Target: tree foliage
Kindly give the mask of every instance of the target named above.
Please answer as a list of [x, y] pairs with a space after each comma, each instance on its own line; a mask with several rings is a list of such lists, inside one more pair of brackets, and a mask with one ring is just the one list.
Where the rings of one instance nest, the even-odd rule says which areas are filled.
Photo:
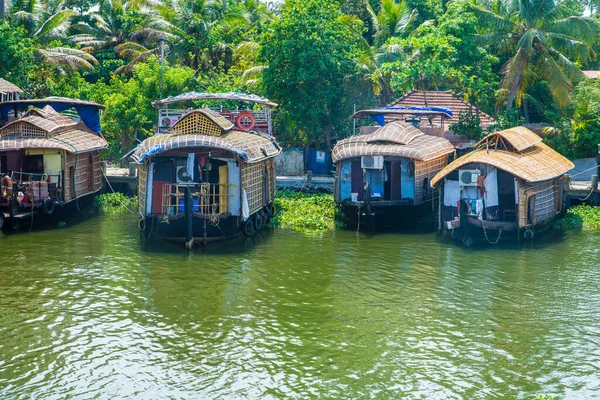
[[263, 74], [263, 83], [266, 95], [280, 103], [301, 128], [308, 137], [316, 141], [329, 140], [333, 128], [349, 111], [344, 94], [344, 78], [355, 70], [352, 59], [352, 33], [349, 27], [340, 20], [342, 15], [337, 5], [326, 0], [288, 0], [284, 6], [281, 17], [271, 25], [271, 29], [262, 38], [261, 57], [268, 65]]

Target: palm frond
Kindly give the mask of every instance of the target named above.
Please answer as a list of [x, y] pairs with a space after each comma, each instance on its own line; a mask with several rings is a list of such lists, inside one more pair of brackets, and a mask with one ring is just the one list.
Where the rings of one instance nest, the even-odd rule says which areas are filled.
[[510, 32], [516, 28], [516, 24], [509, 19], [501, 16], [490, 11], [485, 10], [477, 7], [470, 7], [469, 9], [475, 16], [484, 28], [488, 29], [495, 32]]
[[53, 15], [44, 22], [34, 34], [33, 37], [38, 42], [50, 41], [54, 39], [64, 37], [69, 29], [72, 17], [76, 15], [76, 13], [70, 10], [63, 10]]

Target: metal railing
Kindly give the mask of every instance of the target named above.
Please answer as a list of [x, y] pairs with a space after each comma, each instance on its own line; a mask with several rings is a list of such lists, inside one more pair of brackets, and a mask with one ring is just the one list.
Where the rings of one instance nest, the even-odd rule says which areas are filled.
[[229, 184], [219, 184], [201, 183], [199, 184], [164, 184], [162, 188], [162, 200], [161, 209], [163, 215], [172, 216], [185, 213], [185, 192], [189, 190], [192, 203], [192, 212], [202, 215], [218, 215], [227, 213], [229, 204]]
[[[239, 114], [245, 111], [250, 112], [254, 119], [254, 126], [253, 130], [259, 131], [271, 134], [270, 111], [266, 109], [258, 110], [229, 110], [221, 107], [219, 108], [211, 108], [211, 110], [219, 113], [229, 120], [235, 125]], [[170, 127], [174, 125], [181, 117], [183, 115], [192, 110], [188, 109], [159, 109], [158, 124], [158, 133], [166, 133]], [[163, 120], [166, 118], [170, 120], [169, 126], [163, 125]]]
[[26, 173], [13, 171], [10, 176], [10, 186], [1, 185], [2, 193], [6, 195], [0, 201], [3, 203], [9, 201], [10, 198], [14, 198], [17, 202], [25, 204], [31, 202], [36, 203], [40, 203], [49, 198], [53, 200], [60, 200], [61, 178], [60, 174], [53, 175], [36, 173]]

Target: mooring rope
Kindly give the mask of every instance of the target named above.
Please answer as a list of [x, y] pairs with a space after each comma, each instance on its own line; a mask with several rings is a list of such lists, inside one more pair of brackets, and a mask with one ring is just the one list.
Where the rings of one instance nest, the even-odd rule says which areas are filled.
[[[138, 213], [136, 213], [131, 210], [122, 202], [120, 198], [118, 198], [119, 203], [129, 212], [133, 215], [137, 215], [139, 214], [141, 218], [145, 218], [144, 217], [141, 212], [141, 211]], [[101, 170], [102, 174], [106, 181], [112, 193], [116, 193], [114, 189], [112, 187], [106, 175], [105, 174], [103, 169], [101, 167]]]

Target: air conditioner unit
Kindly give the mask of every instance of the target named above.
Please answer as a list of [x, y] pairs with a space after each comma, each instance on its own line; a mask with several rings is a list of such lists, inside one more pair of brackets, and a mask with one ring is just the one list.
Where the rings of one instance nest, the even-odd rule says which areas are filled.
[[382, 169], [383, 167], [383, 156], [362, 156], [361, 159], [361, 168], [366, 169]]
[[179, 119], [178, 118], [170, 117], [162, 117], [160, 121], [160, 128], [165, 129], [171, 128]]
[[186, 166], [177, 166], [176, 175], [176, 182], [179, 184], [183, 184], [191, 182], [191, 175], [189, 174]]
[[463, 187], [476, 186], [477, 186], [477, 180], [480, 175], [480, 171], [478, 170], [459, 170], [459, 186]]

